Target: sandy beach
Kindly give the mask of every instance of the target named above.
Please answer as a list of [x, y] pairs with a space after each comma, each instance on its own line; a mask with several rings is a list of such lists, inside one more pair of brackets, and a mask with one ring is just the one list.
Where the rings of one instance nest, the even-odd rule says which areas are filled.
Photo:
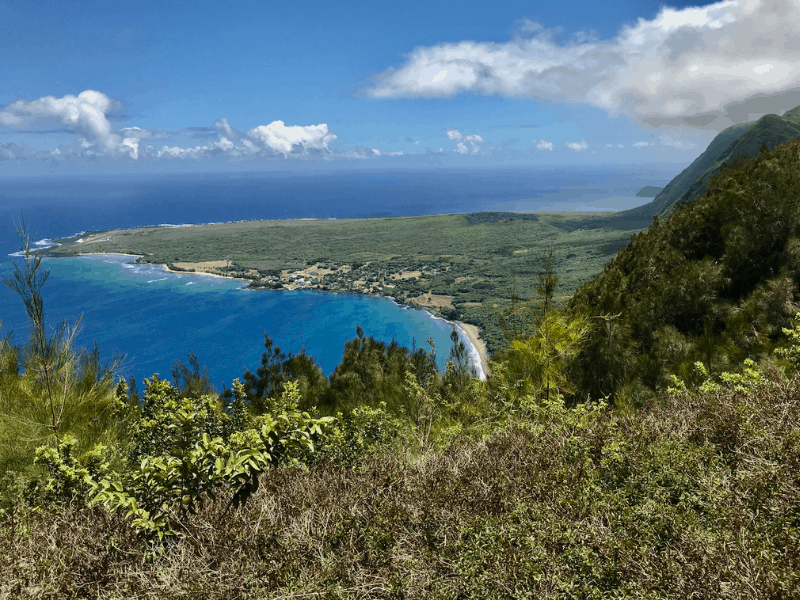
[[101, 256], [105, 255], [112, 256], [126, 256], [135, 258], [139, 259], [142, 255], [131, 254], [125, 253], [111, 252], [95, 253], [88, 252], [84, 253], [78, 253], [77, 256]]
[[[457, 321], [454, 323], [465, 333], [479, 357], [481, 366], [485, 375], [488, 376], [490, 372], [488, 361], [488, 352], [485, 343], [480, 337], [480, 332], [477, 326]], [[481, 377], [482, 379], [486, 377]]]
[[[162, 265], [166, 271], [176, 274], [190, 274], [207, 276], [225, 279], [232, 279], [249, 283], [249, 280], [239, 278], [208, 271], [209, 265], [214, 266], [226, 266], [227, 261], [208, 261], [208, 263], [173, 263], [173, 265], [179, 269], [172, 269], [167, 265]], [[215, 263], [221, 263], [218, 265]]]

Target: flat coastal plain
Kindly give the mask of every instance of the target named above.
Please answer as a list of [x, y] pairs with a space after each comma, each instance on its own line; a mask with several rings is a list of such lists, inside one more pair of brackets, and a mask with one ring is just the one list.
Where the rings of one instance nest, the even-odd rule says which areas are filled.
[[47, 251], [50, 256], [69, 256], [91, 253], [116, 253], [138, 255], [137, 262], [164, 264], [172, 271], [189, 271], [247, 280], [250, 287], [278, 290], [303, 289], [387, 296], [402, 304], [425, 309], [447, 319], [475, 326], [467, 332], [479, 348], [485, 343], [485, 356], [505, 346], [499, 316], [515, 299], [536, 300], [535, 288], [546, 254], [553, 249], [553, 268], [561, 280], [555, 296], [565, 302], [579, 285], [598, 274], [606, 264], [646, 223], [618, 219], [619, 213], [521, 213], [481, 212], [372, 219], [308, 219], [248, 221], [194, 225], [147, 227], [86, 233], [79, 237], [57, 240], [61, 245]]

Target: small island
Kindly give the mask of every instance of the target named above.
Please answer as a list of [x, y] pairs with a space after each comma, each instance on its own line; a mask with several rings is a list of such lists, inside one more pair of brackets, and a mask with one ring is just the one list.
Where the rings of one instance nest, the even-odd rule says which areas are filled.
[[645, 186], [640, 190], [636, 193], [636, 197], [655, 198], [663, 189], [662, 187], [654, 186]]

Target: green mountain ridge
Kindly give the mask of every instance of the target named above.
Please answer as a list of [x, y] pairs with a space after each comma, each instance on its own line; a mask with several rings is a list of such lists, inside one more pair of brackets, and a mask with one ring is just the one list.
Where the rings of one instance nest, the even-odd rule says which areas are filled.
[[774, 115], [765, 115], [754, 124], [746, 129], [717, 159], [682, 195], [668, 203], [661, 212], [662, 217], [668, 215], [681, 203], [692, 201], [706, 191], [708, 184], [713, 177], [719, 173], [722, 164], [731, 164], [739, 155], [745, 155], [750, 158], [755, 158], [764, 145], [774, 150], [777, 144], [791, 140], [800, 136], [800, 125], [787, 119]]
[[741, 136], [751, 128], [752, 124], [748, 123], [731, 126], [718, 134], [703, 153], [699, 156], [683, 171], [677, 176], [655, 197], [651, 203], [639, 208], [644, 209], [651, 215], [661, 214], [671, 205], [680, 198], [707, 172], [712, 169], [721, 156], [727, 152], [733, 144], [737, 142]]
[[635, 208], [607, 215], [592, 216], [581, 221], [575, 220], [562, 224], [565, 229], [628, 229], [647, 228], [654, 216], [665, 217], [672, 213], [677, 205], [694, 200], [705, 192], [711, 179], [719, 173], [722, 165], [732, 163], [740, 154], [755, 159], [764, 145], [773, 150], [777, 144], [800, 137], [800, 105], [781, 116], [773, 114], [763, 116], [756, 122], [736, 124], [720, 132], [703, 152], [685, 169], [672, 180], [648, 203]]
[[717, 135], [705, 151], [688, 167], [677, 176], [649, 204], [624, 212], [627, 216], [632, 217], [641, 213], [657, 214], [663, 217], [671, 213], [678, 204], [694, 200], [705, 192], [709, 182], [720, 170], [722, 164], [729, 164], [742, 154], [755, 159], [764, 144], [771, 149], [775, 149], [776, 145], [800, 136], [800, 107], [796, 107], [780, 116], [773, 114], [765, 115], [755, 122], [733, 125]]

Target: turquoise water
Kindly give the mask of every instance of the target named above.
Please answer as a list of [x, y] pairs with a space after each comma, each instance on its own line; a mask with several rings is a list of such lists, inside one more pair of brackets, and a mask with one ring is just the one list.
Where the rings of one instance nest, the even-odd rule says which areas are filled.
[[[647, 201], [634, 195], [645, 185], [664, 185], [681, 169], [677, 166], [652, 167], [602, 166], [581, 168], [338, 172], [315, 174], [241, 174], [35, 178], [4, 178], [0, 190], [0, 276], [10, 275], [8, 254], [20, 248], [14, 227], [23, 213], [33, 239], [65, 237], [87, 229], [124, 228], [165, 223], [196, 223], [235, 220], [315, 217], [326, 218], [398, 216], [491, 210], [558, 210], [625, 209]], [[328, 374], [340, 363], [344, 342], [355, 336], [356, 324], [378, 339], [427, 349], [426, 338], [434, 337], [440, 369], [449, 355], [451, 326], [422, 312], [399, 308], [389, 300], [308, 292], [244, 291], [237, 282], [187, 274], [169, 274], [161, 267], [125, 264], [129, 258], [95, 258], [49, 260], [52, 276], [44, 289], [46, 317], [52, 325], [84, 315], [78, 343], [89, 346], [96, 340], [102, 356], [110, 360], [115, 352], [127, 355], [125, 371], [140, 381], [156, 372], [169, 377], [174, 360], [185, 360], [192, 351], [208, 368], [217, 387], [258, 366], [265, 330], [286, 352], [306, 349]], [[12, 330], [18, 343], [27, 338], [25, 313], [20, 299], [4, 285], [0, 285], [0, 332]]]
[[[248, 369], [256, 370], [263, 350], [265, 331], [286, 353], [306, 350], [328, 375], [340, 363], [345, 342], [356, 335], [355, 326], [360, 325], [366, 334], [387, 342], [394, 339], [403, 346], [428, 348], [427, 338], [434, 338], [438, 365], [443, 368], [452, 344], [449, 338], [452, 325], [425, 312], [401, 307], [388, 299], [307, 291], [285, 292], [243, 289], [243, 282], [210, 276], [168, 272], [163, 266], [131, 264], [132, 257], [108, 255], [45, 260], [51, 274], [43, 290], [46, 320], [49, 326], [83, 315], [77, 343], [90, 347], [96, 339], [102, 358], [108, 360], [116, 353], [127, 355], [123, 365], [125, 376], [134, 376], [139, 381], [156, 373], [169, 378], [175, 360], [187, 361], [188, 354], [193, 351], [210, 372], [213, 383], [220, 388]], [[22, 344], [28, 336], [23, 303], [5, 284], [0, 291], [0, 316], [4, 322], [2, 332], [13, 331], [15, 341]], [[0, 264], [3, 278], [10, 276], [10, 261]]]

